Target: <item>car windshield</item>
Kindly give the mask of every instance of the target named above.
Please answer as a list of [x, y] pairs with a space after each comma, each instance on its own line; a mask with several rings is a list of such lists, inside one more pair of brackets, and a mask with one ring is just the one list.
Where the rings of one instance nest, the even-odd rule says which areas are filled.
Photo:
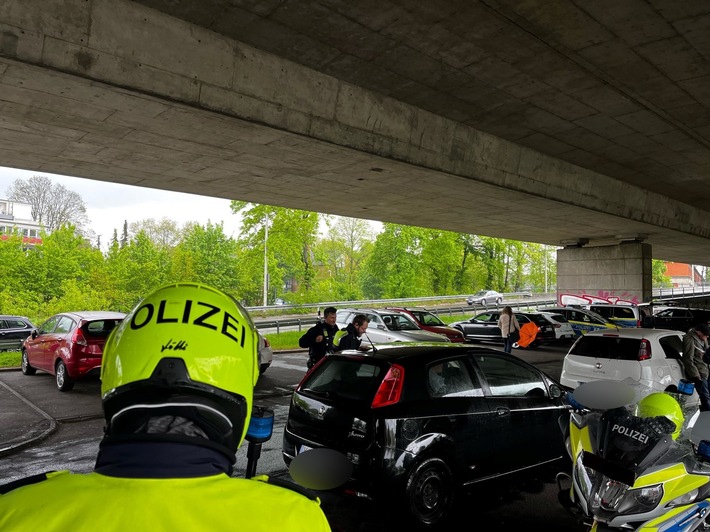
[[485, 290], [481, 290], [474, 295], [477, 296], [484, 296], [489, 292]]
[[412, 314], [422, 323], [429, 326], [447, 326], [444, 322], [435, 315], [428, 312], [419, 312], [413, 311]]
[[381, 316], [387, 328], [394, 331], [409, 330], [419, 330], [420, 328], [413, 320], [404, 314], [389, 314]]

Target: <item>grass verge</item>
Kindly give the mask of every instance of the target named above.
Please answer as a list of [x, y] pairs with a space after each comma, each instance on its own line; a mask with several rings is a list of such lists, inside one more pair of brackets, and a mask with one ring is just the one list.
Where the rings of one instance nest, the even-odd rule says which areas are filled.
[[19, 367], [21, 363], [21, 355], [20, 351], [8, 351], [4, 352], [0, 352], [0, 368], [15, 367]]

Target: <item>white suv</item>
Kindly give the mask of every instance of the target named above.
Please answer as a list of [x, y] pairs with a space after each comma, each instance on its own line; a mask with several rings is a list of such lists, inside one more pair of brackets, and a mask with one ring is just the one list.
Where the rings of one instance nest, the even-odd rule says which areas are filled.
[[573, 389], [585, 382], [600, 380], [621, 381], [628, 378], [659, 391], [665, 391], [670, 387], [677, 385], [684, 375], [681, 357], [683, 332], [670, 330], [635, 328], [622, 328], [617, 331], [591, 331], [579, 337], [569, 350], [564, 359], [560, 383]]

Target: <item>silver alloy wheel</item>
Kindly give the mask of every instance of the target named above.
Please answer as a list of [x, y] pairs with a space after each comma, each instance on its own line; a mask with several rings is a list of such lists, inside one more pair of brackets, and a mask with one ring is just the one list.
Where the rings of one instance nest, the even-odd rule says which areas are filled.
[[66, 378], [66, 366], [61, 362], [57, 364], [56, 373], [56, 381], [58, 388], [62, 389], [64, 387]]

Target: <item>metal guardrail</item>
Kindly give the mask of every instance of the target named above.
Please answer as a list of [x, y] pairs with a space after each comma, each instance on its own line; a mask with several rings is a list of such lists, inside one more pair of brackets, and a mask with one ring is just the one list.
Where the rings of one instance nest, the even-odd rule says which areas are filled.
[[[444, 306], [428, 307], [421, 305], [416, 305], [425, 309], [440, 317], [444, 315], [450, 316], [464, 314], [476, 314], [484, 310], [493, 309], [499, 310], [506, 306], [510, 306], [514, 309], [538, 310], [543, 307], [557, 304], [556, 299], [545, 299], [516, 302], [505, 302], [501, 304], [481, 305], [477, 304], [471, 305], [466, 304], [448, 307]], [[255, 324], [258, 329], [264, 329], [275, 328], [278, 335], [281, 328], [298, 327], [298, 331], [309, 328], [319, 319], [318, 315], [310, 315], [308, 316], [271, 318], [267, 319], [254, 319]], [[343, 308], [367, 308], [374, 305], [371, 303], [377, 303], [376, 307], [381, 307], [383, 303], [396, 302], [400, 306], [407, 306], [401, 304], [403, 299], [396, 300], [383, 300], [369, 301], [370, 305], [355, 305], [362, 302], [337, 302]], [[415, 298], [407, 301], [421, 302], [423, 298]], [[336, 306], [336, 304], [326, 303], [325, 306]], [[442, 298], [428, 298], [432, 300], [439, 300]], [[511, 294], [503, 294], [507, 296]]]
[[[555, 294], [540, 294], [536, 296], [529, 292], [515, 292], [513, 293], [503, 293], [504, 301], [501, 305], [469, 305], [465, 303], [467, 295], [441, 296], [432, 296], [428, 297], [372, 300], [323, 302], [304, 305], [281, 305], [253, 307], [246, 307], [250, 311], [301, 309], [305, 310], [310, 309], [317, 310], [315, 314], [303, 315], [296, 317], [286, 317], [253, 319], [258, 329], [275, 328], [278, 335], [281, 328], [292, 327], [298, 327], [299, 331], [309, 328], [319, 319], [321, 309], [330, 306], [338, 308], [360, 308], [394, 306], [407, 306], [407, 303], [416, 303], [416, 307], [422, 307], [440, 317], [444, 315], [449, 316], [464, 314], [475, 314], [487, 309], [501, 309], [507, 305], [515, 309], [541, 310], [547, 307], [559, 305]], [[684, 287], [662, 288], [653, 289], [654, 300], [686, 298], [704, 295], [710, 296], [710, 285], [700, 287]], [[465, 302], [460, 305], [428, 307], [421, 303], [429, 301], [446, 301], [448, 300], [459, 300]], [[530, 299], [527, 301], [506, 301], [507, 298], [519, 298]]]
[[[246, 307], [248, 311], [286, 310], [301, 309], [319, 309], [331, 306], [338, 308], [367, 308], [373, 306], [407, 306], [406, 303], [419, 303], [429, 301], [461, 300], [465, 302], [472, 294], [466, 295], [456, 295], [430, 296], [411, 298], [383, 299], [348, 301], [337, 301], [300, 304], [256, 306]], [[524, 291], [522, 292], [502, 293], [504, 298], [529, 298], [533, 297], [532, 291]]]

